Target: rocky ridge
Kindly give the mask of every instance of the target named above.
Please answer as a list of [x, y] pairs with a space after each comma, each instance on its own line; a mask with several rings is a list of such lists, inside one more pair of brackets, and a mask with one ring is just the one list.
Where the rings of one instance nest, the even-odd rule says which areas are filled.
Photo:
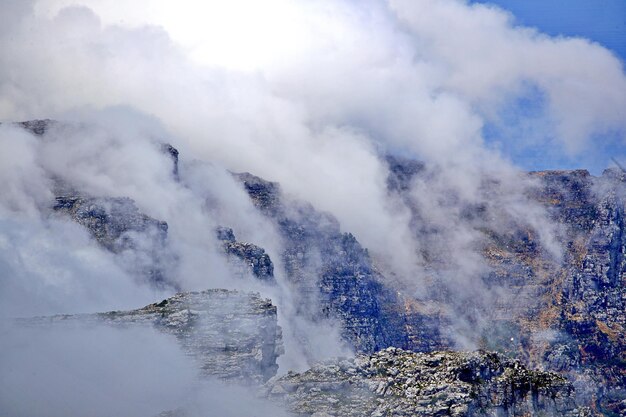
[[[284, 242], [283, 263], [290, 282], [295, 287], [296, 305], [300, 306], [299, 314], [314, 319], [321, 317], [340, 321], [344, 337], [357, 352], [372, 352], [390, 346], [419, 350], [440, 347], [436, 338], [410, 338], [408, 330], [420, 317], [407, 317], [403, 298], [399, 298], [397, 292], [384, 284], [385, 279], [375, 267], [367, 250], [363, 248], [351, 233], [341, 233], [338, 221], [332, 215], [317, 211], [310, 204], [286, 199], [277, 183], [267, 181], [248, 173], [234, 174], [242, 184], [256, 207], [275, 224]], [[431, 327], [432, 333], [436, 334], [438, 329]], [[424, 318], [420, 324], [425, 324], [428, 318]]]
[[185, 352], [196, 361], [202, 376], [221, 379], [244, 384], [259, 384], [274, 376], [278, 368], [277, 359], [283, 352], [281, 328], [277, 325], [277, 311], [271, 300], [262, 298], [259, 294], [216, 289], [198, 292], [180, 293], [162, 301], [136, 310], [77, 315], [63, 315], [19, 320], [23, 325], [34, 326], [55, 326], [74, 323], [85, 324], [94, 323], [131, 328], [135, 326], [151, 326], [161, 332], [175, 336]]
[[[527, 364], [558, 372], [575, 382], [582, 381], [589, 393], [579, 400], [593, 405], [599, 413], [609, 416], [626, 415], [626, 344], [625, 340], [626, 280], [626, 239], [624, 215], [626, 173], [610, 169], [599, 178], [580, 171], [544, 171], [529, 174], [538, 184], [528, 196], [545, 208], [554, 222], [560, 226], [559, 243], [566, 249], [562, 259], [556, 262], [545, 257], [536, 231], [514, 223], [507, 232], [489, 229], [482, 221], [489, 218], [489, 207], [469, 207], [463, 213], [485, 235], [482, 255], [491, 270], [482, 280], [489, 285], [505, 284], [513, 295], [514, 304], [504, 303], [497, 308], [491, 325], [483, 336], [484, 346], [518, 358]], [[451, 347], [443, 331], [447, 319], [436, 305], [445, 303], [445, 299], [432, 299], [432, 309], [420, 307], [414, 299], [397, 291], [377, 268], [374, 261], [353, 235], [341, 232], [338, 222], [331, 215], [317, 211], [310, 204], [290, 200], [283, 195], [278, 184], [245, 173], [235, 175], [259, 210], [276, 225], [286, 245], [281, 260], [297, 296], [298, 313], [315, 320], [339, 319], [344, 337], [357, 352], [372, 353], [390, 346], [416, 351], [431, 352]], [[139, 213], [132, 200], [95, 198], [73, 191], [59, 193], [53, 209], [87, 228], [99, 243], [115, 253], [130, 254], [144, 251], [143, 258], [148, 260], [139, 272], [158, 284], [167, 275], [158, 260], [166, 259], [167, 224]], [[273, 263], [261, 247], [238, 241], [224, 229], [217, 233], [226, 253], [259, 278], [271, 282]], [[427, 173], [423, 163], [399, 158], [386, 158], [390, 169], [389, 192], [407, 196], [415, 179]], [[54, 121], [29, 121], [20, 125], [37, 135], [43, 135]], [[430, 232], [416, 211], [412, 225], [427, 237], [436, 236], [436, 230]], [[168, 144], [162, 148], [173, 160], [172, 174], [178, 179], [178, 152]], [[251, 378], [258, 382], [272, 374]]]
[[495, 353], [481, 352], [468, 353], [448, 352], [414, 353], [395, 348], [388, 348], [371, 355], [360, 355], [355, 358], [334, 360], [321, 363], [302, 373], [292, 373], [271, 379], [264, 387], [263, 394], [274, 400], [284, 404], [297, 416], [327, 417], [334, 416], [370, 416], [374, 417], [393, 416], [508, 416], [583, 416], [588, 414], [588, 410], [576, 407], [572, 385], [564, 378], [555, 374], [528, 370], [519, 362]]

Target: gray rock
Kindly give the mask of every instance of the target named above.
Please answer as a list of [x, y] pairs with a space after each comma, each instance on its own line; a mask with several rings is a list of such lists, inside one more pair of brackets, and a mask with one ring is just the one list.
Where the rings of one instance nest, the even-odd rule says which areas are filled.
[[277, 310], [270, 300], [261, 298], [260, 294], [215, 289], [199, 292], [181, 293], [157, 303], [135, 310], [82, 315], [63, 315], [19, 320], [21, 325], [36, 326], [52, 326], [70, 322], [99, 323], [128, 328], [134, 326], [151, 326], [160, 331], [175, 336], [186, 353], [195, 360], [202, 375], [245, 384], [259, 384], [273, 376], [278, 369], [277, 358], [283, 352], [282, 333], [277, 323]]
[[[289, 410], [300, 416], [334, 416], [338, 417], [377, 416], [558, 416], [584, 416], [589, 410], [576, 407], [572, 386], [567, 380], [558, 374], [528, 370], [518, 362], [495, 353], [481, 352], [469, 353], [449, 352], [415, 353], [393, 348], [389, 348], [368, 356], [360, 355], [353, 359], [343, 361], [343, 367], [338, 360], [321, 363], [302, 373], [292, 373], [271, 379], [262, 390], [263, 395], [287, 406]], [[345, 361], [350, 363], [349, 368], [355, 372], [345, 372]]]
[[53, 209], [56, 213], [66, 215], [77, 223], [85, 227], [98, 243], [111, 252], [122, 255], [126, 258], [126, 265], [132, 272], [144, 277], [151, 282], [158, 285], [164, 285], [168, 283], [167, 271], [175, 261], [172, 254], [167, 249], [167, 234], [168, 226], [166, 222], [156, 220], [140, 212], [132, 200], [128, 198], [101, 198], [71, 195], [57, 197]]
[[179, 181], [179, 167], [178, 169], [179, 161], [179, 151], [170, 144], [165, 143], [161, 145], [161, 151], [170, 157], [172, 164], [172, 174], [175, 180]]
[[249, 243], [237, 241], [231, 228], [219, 227], [217, 230], [217, 238], [222, 242], [222, 246], [233, 266], [239, 269], [239, 275], [243, 277], [247, 274], [251, 274], [262, 281], [274, 283], [274, 267], [269, 255], [265, 251], [264, 249], [256, 245]]
[[344, 339], [358, 352], [374, 352], [390, 345], [415, 350], [430, 350], [447, 346], [447, 342], [439, 331], [441, 323], [441, 316], [429, 316], [411, 308], [408, 300], [399, 295], [396, 289], [386, 285], [386, 280], [376, 268], [368, 252], [351, 233], [341, 233], [338, 221], [330, 214], [321, 212], [305, 202], [290, 200], [283, 195], [278, 184], [264, 180], [248, 173], [233, 174], [242, 184], [256, 207], [270, 220], [274, 223], [283, 240], [285, 248], [281, 259], [294, 290], [295, 304], [298, 308], [297, 313], [312, 320], [329, 319], [340, 323]]

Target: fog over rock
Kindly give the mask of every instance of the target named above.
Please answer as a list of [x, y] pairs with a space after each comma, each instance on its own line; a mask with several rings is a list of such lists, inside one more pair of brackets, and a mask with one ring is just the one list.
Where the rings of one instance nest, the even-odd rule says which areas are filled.
[[[460, 415], [471, 415], [477, 407], [484, 410], [513, 407], [513, 413], [545, 413], [553, 415], [579, 415], [589, 406], [620, 411], [623, 381], [619, 370], [623, 351], [625, 248], [623, 228], [624, 174], [612, 169], [595, 178], [585, 171], [545, 171], [519, 175], [530, 208], [535, 206], [554, 229], [554, 239], [565, 251], [555, 254], [541, 239], [537, 225], [521, 221], [511, 212], [501, 211], [501, 180], [485, 176], [485, 195], [497, 197], [479, 204], [461, 202], [456, 220], [476, 241], [461, 253], [471, 253], [480, 269], [467, 271], [445, 256], [449, 251], [446, 229], [435, 228], [414, 192], [420, 185], [429, 186], [442, 174], [422, 162], [386, 156], [389, 167], [388, 188], [391, 198], [403, 199], [411, 213], [411, 229], [417, 241], [428, 242], [420, 254], [426, 272], [439, 280], [425, 281], [419, 291], [381, 264], [352, 234], [343, 232], [337, 218], [285, 193], [279, 184], [248, 174], [229, 174], [260, 216], [255, 222], [275, 234], [271, 255], [258, 245], [239, 242], [232, 228], [214, 226], [204, 232], [215, 242], [206, 248], [223, 257], [226, 279], [215, 281], [227, 287], [257, 289], [277, 300], [280, 315], [272, 302], [242, 291], [212, 290], [193, 293], [183, 293], [138, 310], [82, 315], [61, 315], [19, 321], [24, 325], [55, 326], [62, 322], [103, 323], [119, 327], [148, 326], [176, 336], [183, 350], [195, 360], [201, 376], [235, 381], [243, 385], [258, 384], [290, 369], [302, 370], [290, 357], [301, 356], [305, 367], [325, 358], [354, 352], [371, 354], [387, 347], [422, 352], [479, 347], [497, 351], [543, 369], [561, 373], [569, 382], [557, 378], [564, 402], [529, 401], [525, 393], [512, 394], [500, 387], [503, 382], [491, 381], [483, 388], [500, 399], [492, 404], [486, 399], [469, 404], [454, 395], [441, 406]], [[184, 260], [179, 257], [167, 223], [142, 214], [131, 198], [90, 196], [52, 176], [52, 190], [60, 195], [44, 207], [51, 219], [66, 218], [86, 229], [96, 244], [136, 278], [135, 285], [174, 290], [189, 285], [177, 275]], [[214, 210], [226, 202], [207, 195], [202, 211], [206, 217], [220, 213]], [[374, 407], [410, 411], [421, 402], [396, 404], [392, 398]], [[329, 411], [306, 396], [296, 401], [312, 413]], [[177, 176], [167, 174], [175, 187], [186, 184], [185, 169]], [[169, 145], [166, 152], [185, 167], [185, 157]], [[42, 128], [49, 123], [31, 122], [20, 124], [28, 130]], [[326, 347], [318, 348], [324, 329], [329, 332]], [[334, 410], [341, 416], [355, 411], [350, 408]], [[468, 291], [466, 280], [472, 278], [475, 287]], [[452, 271], [465, 274], [462, 278], [448, 275]], [[524, 385], [524, 377], [509, 383]], [[150, 145], [155, 153], [166, 148]], [[165, 172], [172, 161], [163, 160]], [[437, 414], [433, 406], [424, 412]], [[513, 366], [508, 361], [501, 372]]]
[[63, 315], [24, 319], [18, 322], [24, 327], [59, 327], [71, 325], [107, 325], [125, 329], [142, 328], [148, 327], [175, 336], [185, 353], [194, 360], [201, 376], [237, 381], [243, 384], [257, 384], [266, 380], [275, 374], [278, 367], [276, 360], [283, 351], [281, 331], [276, 319], [276, 307], [271, 304], [271, 300], [261, 298], [258, 294], [214, 289], [195, 293], [180, 293], [161, 301], [136, 310], [106, 312], [88, 315]]
[[[626, 305], [625, 173], [609, 166], [612, 155], [620, 161], [626, 139], [626, 78], [623, 62], [603, 46], [582, 38], [552, 37], [520, 24], [511, 13], [486, 3], [463, 0], [319, 0], [216, 1], [8, 0], [1, 4], [0, 22], [0, 326], [7, 334], [0, 344], [0, 414], [38, 416], [101, 415], [275, 416], [292, 412], [307, 416], [409, 413], [429, 415], [621, 415], [625, 413]], [[353, 383], [357, 394], [333, 390]]]

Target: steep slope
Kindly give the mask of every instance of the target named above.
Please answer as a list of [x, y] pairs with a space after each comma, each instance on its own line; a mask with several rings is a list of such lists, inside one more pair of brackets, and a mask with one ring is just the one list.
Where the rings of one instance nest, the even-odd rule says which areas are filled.
[[[542, 231], [503, 212], [489, 199], [497, 200], [498, 179], [484, 178], [484, 204], [459, 204], [457, 222], [478, 237], [472, 255], [477, 255], [485, 269], [475, 282], [477, 288], [450, 288], [465, 279], [463, 269], [454, 270], [459, 276], [453, 281], [433, 279], [428, 294], [418, 300], [390, 279], [353, 235], [342, 231], [336, 218], [303, 201], [295, 201], [282, 193], [280, 185], [246, 173], [235, 175], [254, 205], [279, 232], [284, 250], [278, 263], [285, 268], [294, 299], [295, 313], [312, 321], [327, 320], [340, 323], [343, 338], [359, 353], [372, 353], [391, 346], [423, 353], [455, 347], [449, 333], [451, 322], [466, 309], [475, 311], [482, 324], [469, 315], [466, 328], [481, 347], [515, 357], [529, 365], [559, 372], [578, 385], [579, 401], [593, 404], [602, 413], [612, 416], [626, 414], [626, 232], [625, 228], [626, 174], [618, 170], [608, 170], [599, 178], [582, 170], [533, 172], [524, 179], [526, 197], [546, 212], [562, 256], [554, 256], [539, 237]], [[170, 283], [168, 268], [177, 261], [167, 243], [168, 224], [140, 213], [132, 200], [124, 198], [102, 198], [74, 190], [70, 184], [57, 183], [53, 211], [84, 226], [101, 246], [118, 255], [132, 258], [133, 273], [157, 285]], [[423, 248], [424, 268], [435, 277], [456, 255], [444, 250], [446, 236], [421, 213], [412, 193], [417, 180], [429, 183], [435, 174], [422, 162], [387, 156], [389, 195], [403, 202], [412, 213], [411, 228]], [[231, 228], [217, 229], [218, 244], [243, 276], [251, 275], [271, 285], [275, 284], [274, 263], [264, 249], [251, 243], [237, 241]], [[24, 122], [19, 125], [41, 137], [57, 122], [44, 120]], [[171, 176], [179, 182], [178, 151], [170, 145], [157, 145], [172, 159]], [[270, 373], [251, 378], [261, 380]], [[483, 295], [494, 298], [484, 303]]]
[[282, 260], [291, 283], [297, 288], [296, 295], [301, 314], [310, 317], [318, 317], [320, 310], [327, 318], [340, 320], [344, 336], [358, 352], [373, 352], [386, 347], [393, 346], [414, 350], [426, 351], [444, 347], [446, 343], [439, 333], [439, 318], [419, 313], [410, 313], [410, 302], [393, 288], [386, 285], [386, 280], [375, 267], [367, 249], [363, 248], [351, 233], [341, 233], [337, 220], [329, 214], [317, 211], [310, 204], [290, 200], [283, 196], [279, 184], [266, 181], [248, 173], [234, 175], [240, 180], [255, 206], [275, 224], [281, 235], [285, 248]]
[[[608, 170], [600, 177], [593, 177], [585, 170], [532, 172], [528, 176], [536, 183], [527, 191], [529, 198], [545, 209], [558, 234], [554, 236], [563, 250], [561, 260], [548, 256], [539, 238], [539, 231], [511, 222], [505, 232], [482, 220], [494, 217], [487, 205], [474, 210], [475, 229], [482, 234], [482, 255], [490, 270], [482, 279], [488, 288], [506, 288], [507, 296], [490, 305], [489, 324], [482, 336], [482, 347], [497, 350], [522, 359], [527, 363], [567, 374], [579, 384], [579, 394], [587, 401], [594, 402], [598, 410], [610, 416], [626, 414], [626, 344], [625, 340], [626, 304], [626, 278], [624, 256], [626, 249], [624, 238], [624, 207], [626, 200], [626, 174], [616, 169]], [[423, 175], [423, 166], [415, 161], [390, 158], [390, 191], [406, 197], [410, 208], [410, 192], [412, 183]], [[413, 221], [417, 231], [423, 223], [419, 212], [415, 210]]]

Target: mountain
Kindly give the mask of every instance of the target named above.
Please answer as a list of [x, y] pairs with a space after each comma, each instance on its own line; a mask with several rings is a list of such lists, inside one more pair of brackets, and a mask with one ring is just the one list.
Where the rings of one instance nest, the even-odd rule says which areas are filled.
[[[281, 251], [272, 260], [270, 251], [256, 243], [236, 240], [235, 224], [222, 224], [213, 231], [221, 251], [242, 281], [250, 277], [268, 289], [288, 286], [294, 316], [310, 323], [337, 323], [342, 339], [358, 356], [312, 365], [311, 370], [274, 377], [282, 344], [276, 307], [256, 294], [212, 289], [198, 293], [183, 293], [139, 310], [33, 320], [38, 324], [73, 319], [103, 321], [112, 324], [148, 324], [175, 335], [208, 375], [260, 384], [273, 377], [260, 391], [302, 416], [396, 415], [516, 416], [529, 415], [571, 416], [592, 413], [609, 416], [626, 415], [626, 232], [625, 227], [626, 173], [612, 169], [595, 178], [585, 170], [528, 172], [520, 180], [528, 206], [545, 212], [552, 228], [548, 232], [507, 212], [499, 204], [501, 179], [486, 177], [477, 203], [458, 203], [455, 195], [448, 196], [460, 214], [447, 225], [432, 223], [414, 191], [416, 185], [436, 182], [438, 173], [424, 163], [394, 156], [381, 157], [388, 169], [387, 190], [389, 198], [401, 201], [409, 210], [412, 237], [421, 244], [422, 267], [432, 279], [419, 296], [331, 215], [283, 193], [280, 185], [248, 173], [232, 173], [258, 213], [280, 235]], [[171, 266], [178, 261], [168, 244], [169, 224], [141, 213], [131, 198], [98, 196], [75, 190], [72, 184], [56, 182], [52, 212], [82, 225], [103, 249], [133, 260], [130, 273], [157, 287], [179, 289]], [[484, 267], [476, 274], [474, 284], [462, 286], [464, 269], [448, 267], [468, 252], [447, 250], [458, 229], [472, 232], [474, 253]], [[164, 168], [176, 182], [186, 180], [179, 168], [179, 153], [173, 146], [161, 143], [157, 148], [171, 159], [173, 165]], [[28, 121], [19, 125], [41, 138], [55, 121]], [[457, 340], [469, 334], [480, 351], [468, 352]], [[560, 250], [555, 252], [542, 235], [549, 234]], [[286, 282], [277, 282], [276, 266], [283, 269]]]

